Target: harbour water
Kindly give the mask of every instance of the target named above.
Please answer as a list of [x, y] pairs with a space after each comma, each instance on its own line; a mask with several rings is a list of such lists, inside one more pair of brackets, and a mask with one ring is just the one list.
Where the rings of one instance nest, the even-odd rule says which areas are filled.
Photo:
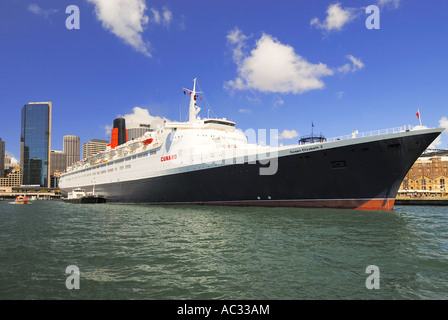
[[[379, 212], [327, 209], [265, 208], [189, 206], [160, 206], [101, 204], [71, 204], [60, 201], [34, 201], [26, 205], [17, 205], [7, 201], [0, 201], [0, 299], [87, 299], [204, 300], [215, 299], [248, 300], [363, 299], [448, 299], [448, 207], [418, 206], [396, 206], [394, 211]], [[76, 266], [79, 270], [79, 289], [68, 289], [65, 282], [71, 273], [66, 273], [67, 266]], [[367, 266], [377, 266], [379, 288], [368, 289], [365, 282], [371, 274], [366, 272]]]

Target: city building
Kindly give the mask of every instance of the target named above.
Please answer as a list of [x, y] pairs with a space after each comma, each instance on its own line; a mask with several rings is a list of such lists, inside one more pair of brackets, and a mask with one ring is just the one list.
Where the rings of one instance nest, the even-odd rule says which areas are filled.
[[6, 161], [5, 155], [6, 157], [5, 150], [5, 143], [0, 137], [0, 178], [2, 178], [6, 175], [4, 175], [5, 167], [5, 159]]
[[51, 126], [52, 102], [31, 102], [23, 106], [22, 110], [20, 152], [20, 163], [22, 170], [24, 185], [38, 185], [44, 187], [48, 187], [50, 183], [50, 170], [51, 132]]
[[96, 139], [92, 139], [92, 140], [87, 142], [83, 144], [83, 159], [84, 159], [90, 156], [105, 150], [109, 142], [108, 140]]
[[9, 155], [5, 154], [4, 159], [4, 167], [5, 173], [4, 177], [6, 177], [6, 172], [12, 168], [19, 166], [19, 165], [13, 157], [12, 159]]
[[434, 157], [422, 157], [417, 160], [408, 172], [401, 185], [399, 190], [399, 194], [407, 194], [420, 193], [438, 195], [446, 195], [446, 186], [448, 183], [448, 157], [444, 156], [436, 156]]
[[407, 175], [427, 175], [444, 174], [448, 174], [448, 157], [420, 157], [414, 164], [409, 171]]
[[127, 127], [128, 141], [139, 138], [139, 137], [143, 136], [146, 132], [151, 131], [151, 125], [149, 124], [139, 124], [139, 126], [138, 127], [128, 128]]
[[70, 166], [74, 163], [79, 161], [80, 159], [80, 137], [72, 135], [65, 135], [63, 138], [63, 152], [66, 156], [66, 164], [64, 169]]
[[66, 170], [66, 163], [67, 163], [66, 159], [66, 155], [63, 151], [59, 151], [51, 150], [50, 161], [50, 176], [54, 176], [55, 172], [65, 172]]
[[59, 187], [58, 186], [59, 176], [61, 173], [66, 171], [67, 165], [66, 155], [63, 151], [59, 151], [51, 150], [50, 163], [51, 163], [50, 168], [50, 187], [55, 188]]
[[12, 172], [6, 174], [6, 177], [2, 178], [0, 178], [0, 187], [13, 187], [22, 185], [22, 176], [21, 167], [17, 166], [7, 171], [11, 171]]
[[11, 164], [11, 159], [6, 153], [4, 156], [4, 170], [6, 170], [10, 168]]

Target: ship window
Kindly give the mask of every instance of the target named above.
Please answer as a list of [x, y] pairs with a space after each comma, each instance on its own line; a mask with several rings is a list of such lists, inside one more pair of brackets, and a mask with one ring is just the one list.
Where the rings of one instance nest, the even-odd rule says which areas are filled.
[[342, 161], [332, 161], [331, 164], [331, 168], [334, 169], [345, 169], [347, 166], [345, 161], [341, 160]]
[[235, 127], [235, 124], [230, 122], [215, 120], [207, 120], [203, 122], [205, 123], [204, 124], [210, 123], [224, 125], [233, 127], [234, 125]]

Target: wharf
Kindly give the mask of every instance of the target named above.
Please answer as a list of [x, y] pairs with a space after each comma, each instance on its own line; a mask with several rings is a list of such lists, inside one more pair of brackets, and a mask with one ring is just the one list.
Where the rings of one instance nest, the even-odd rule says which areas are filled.
[[425, 197], [421, 198], [401, 197], [397, 197], [395, 201], [395, 205], [415, 205], [422, 206], [426, 205], [435, 206], [448, 206], [448, 198], [446, 197]]

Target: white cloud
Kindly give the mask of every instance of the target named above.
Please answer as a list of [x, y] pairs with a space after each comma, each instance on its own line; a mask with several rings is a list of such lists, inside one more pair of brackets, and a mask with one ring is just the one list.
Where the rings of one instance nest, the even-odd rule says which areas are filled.
[[173, 17], [173, 15], [171, 11], [168, 8], [164, 7], [163, 7], [161, 12], [158, 10], [154, 8], [152, 8], [150, 9], [153, 15], [153, 19], [152, 17], [151, 21], [157, 24], [162, 24], [166, 26], [169, 26], [172, 21]]
[[243, 90], [248, 89], [252, 89], [264, 92], [291, 93], [302, 93], [311, 90], [324, 88], [324, 84], [321, 78], [327, 76], [333, 75], [334, 72], [325, 65], [321, 63], [315, 64], [309, 62], [299, 55], [295, 53], [293, 47], [281, 43], [275, 38], [269, 35], [265, 34], [256, 42], [256, 47], [246, 57], [242, 50], [248, 37], [242, 34], [240, 30], [236, 28], [228, 34], [227, 38], [230, 45], [234, 46], [233, 51], [233, 59], [237, 66], [238, 75], [236, 79], [226, 82], [225, 87], [229, 89]]
[[100, 128], [103, 128], [105, 131], [105, 135], [108, 136], [111, 134], [113, 127], [112, 125], [106, 125]]
[[[443, 132], [444, 136], [448, 135], [448, 118], [445, 116], [439, 120], [439, 127], [446, 129]], [[441, 138], [440, 134], [439, 137], [436, 139], [440, 139], [440, 144], [438, 145], [442, 144]]]
[[[444, 129], [448, 130], [448, 118], [444, 116], [445, 117], [442, 117], [439, 121], [439, 126], [442, 128], [446, 128]], [[444, 131], [446, 133], [448, 133], [448, 132]]]
[[142, 38], [143, 27], [148, 23], [149, 19], [145, 12], [147, 8], [144, 0], [87, 0], [95, 5], [95, 12], [97, 17], [102, 23], [104, 29], [108, 30], [121, 39], [127, 44], [133, 47], [137, 51], [151, 58], [149, 51], [150, 46], [149, 42], [144, 42]]
[[237, 111], [240, 113], [247, 114], [251, 114], [251, 110], [249, 109], [244, 109], [242, 108]]
[[234, 47], [232, 52], [233, 54], [233, 59], [235, 63], [240, 64], [244, 56], [243, 50], [242, 49], [246, 46], [246, 42], [248, 38], [249, 37], [245, 36], [239, 28], [235, 27], [226, 37], [229, 44]]
[[162, 15], [163, 17], [163, 22], [165, 25], [169, 25], [171, 22], [173, 18], [172, 12], [165, 7], [164, 6]]
[[339, 91], [335, 94], [338, 99], [341, 99], [345, 94], [345, 92], [343, 91]]
[[276, 95], [276, 99], [273, 105], [274, 108], [276, 108], [284, 104], [284, 100], [277, 96]]
[[58, 12], [58, 10], [56, 9], [43, 9], [37, 4], [33, 3], [28, 6], [28, 11], [36, 15], [42, 16], [47, 19], [48, 19], [50, 15]]
[[[150, 124], [152, 129], [157, 129], [158, 125], [163, 125], [165, 121], [167, 122], [171, 121], [169, 119], [156, 116], [152, 116], [147, 109], [139, 107], [135, 107], [131, 110], [134, 112], [128, 114], [122, 115], [117, 115], [117, 118], [124, 118], [126, 122], [126, 129], [139, 127], [140, 124]], [[109, 137], [114, 126], [110, 125], [106, 125], [101, 127], [101, 128], [105, 130], [105, 135]]]
[[356, 58], [352, 55], [347, 55], [346, 58], [350, 60], [352, 64], [347, 63], [341, 67], [338, 68], [337, 71], [343, 73], [354, 72], [363, 68], [364, 68], [364, 64], [361, 60]]
[[153, 15], [153, 17], [152, 21], [157, 24], [160, 24], [161, 23], [161, 19], [160, 12], [157, 10], [153, 8], [150, 9]]
[[381, 6], [390, 5], [394, 6], [394, 8], [398, 8], [400, 1], [401, 0], [378, 0], [378, 4]]
[[351, 8], [347, 8], [343, 9], [340, 3], [330, 4], [327, 10], [327, 14], [326, 18], [322, 23], [318, 18], [314, 18], [310, 21], [310, 25], [315, 27], [326, 31], [341, 30], [343, 26], [355, 19], [359, 15], [356, 13], [356, 9]]
[[126, 128], [138, 127], [141, 124], [151, 124], [152, 129], [153, 128], [157, 128], [158, 125], [163, 125], [164, 121], [171, 121], [166, 118], [155, 116], [150, 115], [148, 110], [140, 107], [134, 107], [133, 109], [133, 113], [129, 114], [121, 115], [118, 117], [123, 117], [126, 121]]
[[295, 130], [288, 130], [286, 129], [282, 131], [282, 132], [278, 137], [279, 140], [284, 139], [291, 139], [295, 138], [299, 136], [298, 132]]

